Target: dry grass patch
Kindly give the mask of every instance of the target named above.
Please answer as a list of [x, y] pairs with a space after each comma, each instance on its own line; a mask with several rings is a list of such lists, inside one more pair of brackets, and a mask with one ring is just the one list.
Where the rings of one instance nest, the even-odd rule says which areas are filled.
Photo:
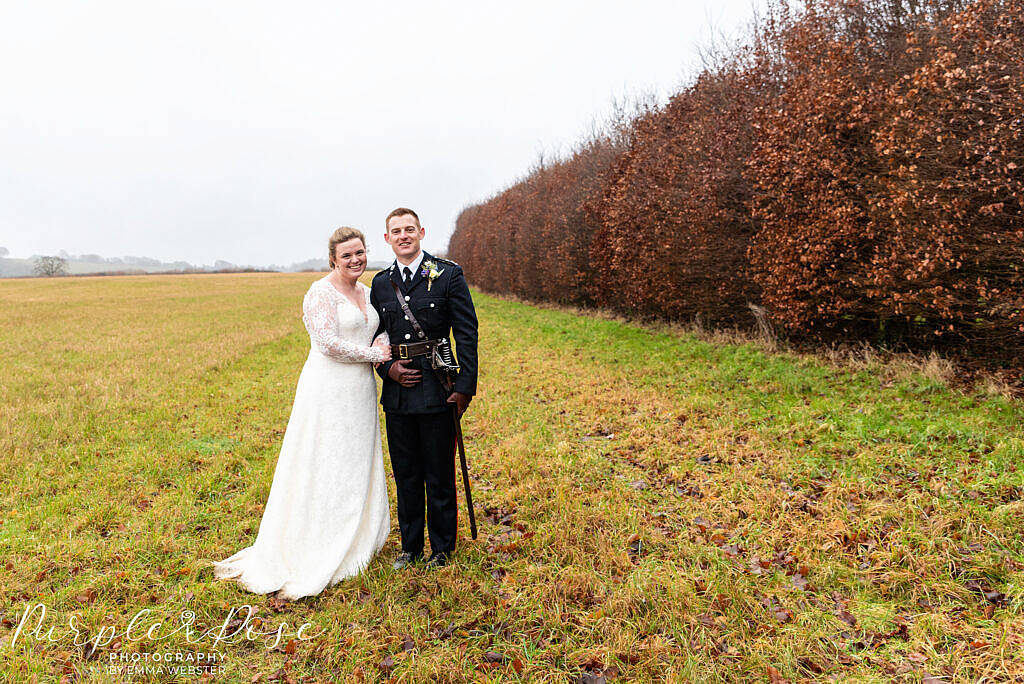
[[[477, 296], [481, 328], [481, 390], [465, 421], [481, 538], [469, 541], [465, 521], [454, 565], [434, 573], [418, 568], [397, 575], [388, 568], [398, 534], [365, 573], [315, 597], [290, 604], [249, 595], [212, 578], [208, 563], [255, 537], [308, 340], [298, 319], [301, 297], [313, 274], [0, 282], [0, 308], [23, 323], [0, 332], [0, 344], [20, 370], [2, 390], [5, 489], [0, 494], [0, 543], [7, 574], [0, 600], [1, 641], [27, 603], [42, 600], [62, 621], [75, 614], [82, 624], [123, 623], [143, 607], [170, 621], [187, 608], [207, 627], [218, 623], [230, 608], [253, 602], [265, 624], [312, 622], [320, 637], [275, 650], [244, 641], [226, 646], [225, 681], [559, 681], [601, 676], [617, 681], [766, 680], [772, 672], [790, 680], [1004, 680], [1024, 675], [1022, 613], [1024, 488], [1021, 404], [1003, 396], [949, 390], [941, 363], [889, 372], [876, 364], [844, 365], [792, 353], [769, 353], [756, 342], [711, 343], [687, 333]], [[10, 681], [55, 680], [111, 681], [81, 649], [42, 644], [10, 648], [0, 643], [0, 676]], [[81, 335], [64, 340], [51, 323], [58, 310], [83, 323]], [[101, 647], [97, 657], [148, 648], [144, 643]], [[166, 648], [188, 650], [186, 642], [170, 639]]]

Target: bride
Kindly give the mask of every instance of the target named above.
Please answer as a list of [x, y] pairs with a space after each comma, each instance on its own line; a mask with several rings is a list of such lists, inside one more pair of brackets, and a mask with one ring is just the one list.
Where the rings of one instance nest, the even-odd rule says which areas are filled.
[[311, 340], [311, 349], [301, 373], [263, 517], [255, 543], [214, 565], [215, 578], [236, 580], [246, 590], [260, 594], [278, 592], [277, 597], [290, 600], [316, 594], [342, 579], [359, 573], [382, 546], [390, 530], [390, 512], [384, 472], [373, 363], [389, 360], [392, 354], [385, 334], [370, 345], [380, 319], [369, 301], [369, 288], [358, 281], [367, 264], [365, 238], [359, 230], [342, 226], [329, 239], [330, 274], [312, 283], [303, 300], [303, 320]]

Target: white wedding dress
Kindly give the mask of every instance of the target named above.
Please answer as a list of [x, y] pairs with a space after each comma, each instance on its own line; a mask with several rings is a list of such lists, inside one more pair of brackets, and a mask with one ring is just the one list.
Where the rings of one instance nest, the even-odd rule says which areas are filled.
[[311, 349], [301, 373], [265, 509], [255, 543], [213, 566], [216, 578], [233, 579], [250, 592], [264, 594], [277, 591], [280, 598], [293, 599], [316, 594], [340, 580], [359, 573], [380, 549], [390, 532], [390, 511], [385, 480], [373, 363], [383, 360], [383, 351], [370, 346], [380, 318], [369, 302], [369, 287], [357, 284], [365, 303], [366, 316], [324, 277], [312, 283], [303, 301], [303, 320], [311, 338]]

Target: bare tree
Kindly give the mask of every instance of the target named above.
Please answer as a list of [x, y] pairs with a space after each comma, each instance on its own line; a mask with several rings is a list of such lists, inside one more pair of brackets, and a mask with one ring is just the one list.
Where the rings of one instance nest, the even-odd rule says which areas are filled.
[[8, 255], [9, 254], [9, 250], [5, 247], [0, 247], [0, 257], [4, 257]]
[[37, 275], [47, 277], [51, 276], [66, 275], [68, 274], [67, 260], [58, 256], [42, 256], [36, 258], [34, 262], [34, 271]]

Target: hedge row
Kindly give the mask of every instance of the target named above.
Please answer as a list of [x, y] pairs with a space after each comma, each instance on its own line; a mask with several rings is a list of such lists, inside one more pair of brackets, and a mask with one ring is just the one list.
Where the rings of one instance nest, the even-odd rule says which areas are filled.
[[784, 3], [773, 6], [745, 44], [720, 57], [666, 104], [580, 146], [567, 160], [539, 166], [517, 184], [461, 213], [448, 250], [478, 287], [528, 298], [602, 307], [676, 320], [699, 317], [716, 324], [749, 324], [757, 304], [778, 327], [796, 340], [864, 339], [913, 348], [942, 347], [1017, 362], [1024, 343], [1024, 0], [937, 1], [823, 0], [793, 11]]

